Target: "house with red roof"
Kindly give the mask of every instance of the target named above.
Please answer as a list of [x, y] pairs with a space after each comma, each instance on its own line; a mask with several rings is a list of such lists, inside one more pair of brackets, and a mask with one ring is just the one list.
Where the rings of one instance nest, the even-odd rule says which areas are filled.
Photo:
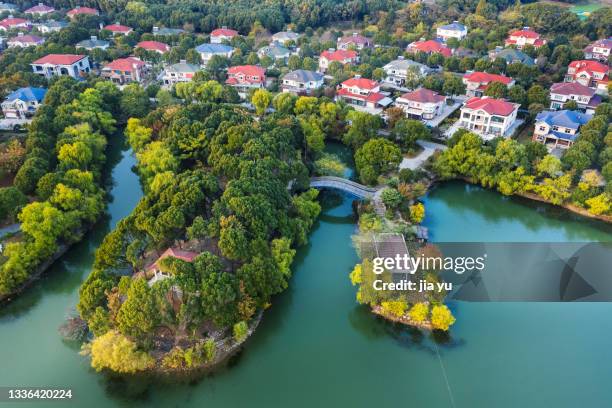
[[216, 44], [220, 44], [226, 41], [231, 41], [235, 37], [239, 35], [238, 31], [232, 29], [228, 29], [225, 25], [221, 28], [218, 28], [212, 31], [210, 35], [210, 43]]
[[328, 68], [331, 63], [335, 61], [343, 65], [350, 64], [354, 64], [359, 61], [359, 57], [357, 52], [353, 50], [335, 50], [332, 48], [321, 53], [319, 60], [319, 72], [324, 73]]
[[45, 5], [42, 3], [38, 3], [37, 5], [27, 9], [23, 12], [26, 14], [30, 14], [40, 16], [49, 14], [55, 12], [55, 10], [53, 7]]
[[552, 85], [550, 91], [550, 100], [551, 102], [550, 109], [554, 110], [563, 109], [565, 104], [570, 101], [575, 101], [579, 109], [583, 110], [588, 114], [593, 114], [598, 105], [602, 102], [601, 96], [596, 94], [595, 90], [577, 82], [561, 82]]
[[243, 65], [231, 67], [227, 71], [228, 77], [225, 83], [235, 88], [236, 88], [241, 97], [245, 97], [248, 92], [252, 89], [257, 89], [264, 88], [266, 83], [265, 69], [259, 66], [253, 65]]
[[493, 74], [476, 71], [464, 75], [462, 80], [466, 87], [466, 95], [469, 97], [482, 96], [489, 85], [493, 82], [499, 82], [509, 87], [513, 86], [515, 82], [512, 78], [507, 77], [503, 75]]
[[380, 85], [378, 82], [358, 76], [356, 76], [341, 83], [336, 92], [336, 100], [341, 100], [359, 110], [375, 114], [381, 113], [383, 109], [390, 105], [393, 101], [388, 96], [380, 91]]
[[395, 105], [403, 109], [407, 117], [411, 118], [429, 120], [434, 119], [438, 114], [442, 112], [446, 101], [446, 97], [428, 89], [424, 88], [420, 88], [404, 94], [395, 100]]
[[577, 61], [573, 61], [569, 64], [566, 76], [565, 77], [565, 82], [576, 82], [591, 88], [595, 89], [596, 93], [603, 95], [607, 95], [608, 91], [609, 71], [609, 65], [593, 60], [579, 60]]
[[505, 137], [511, 135], [510, 130], [514, 128], [517, 120], [517, 114], [520, 104], [513, 103], [500, 99], [485, 97], [472, 97], [465, 102], [461, 110], [459, 122], [459, 126], [477, 134], [486, 140], [501, 136]]
[[93, 8], [87, 7], [76, 6], [75, 8], [68, 11], [66, 15], [67, 15], [67, 17], [71, 19], [75, 18], [79, 15], [99, 15], [99, 11], [98, 10]]
[[163, 252], [154, 262], [145, 268], [145, 277], [150, 277], [147, 285], [151, 286], [158, 281], [168, 278], [170, 275], [162, 271], [161, 262], [164, 259], [170, 257], [178, 259], [191, 264], [199, 254], [199, 253], [172, 247], [170, 247]]
[[141, 82], [147, 70], [147, 64], [138, 58], [134, 57], [128, 57], [126, 58], [119, 58], [104, 66], [101, 71], [101, 76], [105, 78], [109, 79], [113, 82], [121, 85], [133, 82]]
[[50, 78], [54, 76], [69, 76], [77, 79], [81, 78], [90, 72], [91, 68], [88, 57], [86, 55], [64, 54], [49, 54], [31, 63], [34, 73], [40, 75]]
[[355, 32], [351, 35], [342, 37], [337, 40], [337, 48], [341, 50], [346, 50], [354, 48], [354, 49], [361, 50], [364, 48], [369, 48], [373, 46], [372, 41], [368, 38]]
[[523, 27], [523, 29], [511, 32], [505, 42], [505, 46], [514, 46], [520, 50], [526, 45], [530, 45], [534, 47], [534, 48], [538, 48], [543, 45], [546, 44], [546, 40], [542, 39], [538, 33], [532, 30], [528, 27]]
[[19, 32], [17, 37], [14, 37], [8, 40], [7, 43], [8, 48], [13, 48], [17, 47], [20, 48], [24, 48], [32, 46], [37, 46], [43, 44], [45, 40], [41, 37], [34, 35], [27, 35], [21, 32]]
[[584, 49], [585, 59], [596, 60], [604, 63], [608, 63], [610, 55], [612, 51], [612, 36], [611, 38], [603, 39], [598, 40], [590, 44]]
[[32, 26], [31, 21], [21, 18], [15, 18], [10, 16], [6, 18], [1, 20], [0, 21], [0, 31], [7, 31], [12, 29], [29, 30]]
[[450, 57], [452, 54], [452, 50], [440, 41], [434, 40], [421, 40], [410, 43], [407, 47], [406, 51], [410, 53], [424, 52], [429, 55], [436, 53], [438, 53], [446, 57]]
[[143, 49], [147, 51], [156, 52], [160, 54], [163, 54], [171, 50], [169, 45], [162, 42], [156, 41], [142, 41], [137, 44], [136, 44], [135, 48], [139, 48]]
[[108, 25], [102, 28], [109, 31], [114, 35], [127, 35], [133, 31], [132, 27], [125, 26], [118, 23]]

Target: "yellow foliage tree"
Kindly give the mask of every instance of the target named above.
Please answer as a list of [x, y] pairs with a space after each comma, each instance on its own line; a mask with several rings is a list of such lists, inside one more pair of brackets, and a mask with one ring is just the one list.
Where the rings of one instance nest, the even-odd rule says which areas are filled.
[[593, 214], [597, 215], [606, 214], [610, 212], [611, 208], [611, 201], [609, 197], [606, 193], [602, 193], [585, 201], [588, 207], [588, 211]]
[[431, 318], [431, 322], [434, 329], [437, 329], [447, 331], [452, 324], [456, 321], [451, 312], [446, 305], [437, 305], [432, 308]]
[[420, 223], [423, 219], [425, 215], [425, 208], [423, 204], [422, 203], [418, 203], [411, 206], [410, 207], [410, 220], [414, 223]]
[[428, 316], [429, 312], [429, 308], [427, 304], [422, 302], [418, 302], [420, 303], [417, 303], [412, 307], [408, 313], [410, 319], [416, 322], [421, 322], [425, 320]]
[[154, 359], [144, 351], [139, 351], [135, 343], [125, 336], [116, 331], [112, 330], [99, 337], [95, 338], [88, 347], [84, 348], [84, 352], [91, 354], [91, 366], [98, 371], [105, 369], [109, 369], [118, 373], [133, 373], [151, 368], [154, 364]]
[[350, 276], [351, 282], [353, 286], [360, 284], [361, 284], [362, 280], [362, 265], [360, 264], [356, 264], [353, 270], [350, 274]]
[[397, 317], [401, 317], [406, 311], [407, 307], [407, 303], [404, 301], [385, 301], [381, 303], [382, 309], [385, 314], [390, 314]]

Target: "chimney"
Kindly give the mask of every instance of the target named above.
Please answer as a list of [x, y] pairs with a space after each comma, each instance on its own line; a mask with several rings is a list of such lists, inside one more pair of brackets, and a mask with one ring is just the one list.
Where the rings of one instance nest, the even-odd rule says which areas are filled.
[[355, 77], [355, 79], [360, 79], [361, 77], [361, 75], [357, 74], [353, 77]]
[[335, 52], [335, 49], [333, 48], [329, 48], [328, 51], [331, 52]]
[[96, 40], [97, 42], [97, 36], [93, 35], [95, 36], [91, 36], [90, 39], [90, 40], [95, 42]]
[[9, 14], [8, 18], [12, 19], [13, 18], [15, 17], [11, 14]]
[[397, 59], [400, 60], [404, 60], [404, 56], [402, 55], [400, 55], [400, 57], [399, 55]]
[[159, 27], [155, 26], [153, 26], [152, 31], [153, 33], [157, 33], [159, 31]]
[[186, 64], [186, 60], [185, 59], [181, 59], [180, 62], [182, 64]]

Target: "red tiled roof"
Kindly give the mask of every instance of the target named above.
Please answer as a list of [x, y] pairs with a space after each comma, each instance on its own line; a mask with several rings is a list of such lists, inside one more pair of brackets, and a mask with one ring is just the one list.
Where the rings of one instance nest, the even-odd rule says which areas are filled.
[[492, 115], [496, 115], [507, 116], [511, 114], [517, 107], [517, 105], [500, 99], [488, 98], [473, 97], [466, 101], [465, 106], [470, 109], [476, 110], [481, 109], [488, 113]]
[[326, 50], [321, 54], [321, 58], [325, 58], [330, 61], [338, 61], [340, 62], [349, 59], [353, 59], [358, 56], [357, 52], [352, 50], [338, 50], [332, 51]]
[[86, 57], [85, 55], [65, 54], [49, 54], [33, 62], [33, 64], [37, 64], [42, 65], [42, 64], [61, 65], [71, 65], [77, 62]]
[[46, 13], [55, 11], [55, 9], [54, 8], [43, 4], [39, 4], [24, 11], [24, 13]]
[[7, 29], [12, 27], [26, 23], [31, 23], [27, 20], [22, 18], [6, 18], [0, 21], [0, 26], [7, 28]]
[[77, 7], [67, 12], [67, 16], [71, 16], [84, 14], [93, 15], [97, 15], [99, 14], [98, 10], [88, 7]]
[[532, 30], [524, 29], [520, 30], [518, 30], [511, 33], [509, 37], [521, 37], [534, 39], [538, 39], [540, 36], [538, 33]]
[[136, 48], [142, 48], [146, 50], [153, 51], [157, 51], [163, 53], [164, 53], [170, 50], [170, 46], [162, 42], [154, 41], [140, 41], [136, 46]]
[[210, 35], [213, 37], [223, 36], [228, 37], [233, 37], [237, 35], [238, 35], [238, 31], [231, 29], [223, 28], [220, 28], [213, 30]]
[[43, 42], [44, 39], [41, 37], [33, 35], [22, 35], [24, 36], [20, 36], [14, 37], [8, 40], [8, 43], [15, 42], [28, 43], [32, 43], [37, 44]]
[[145, 65], [145, 62], [139, 59], [132, 57], [123, 58], [117, 59], [106, 65], [105, 65], [103, 69], [114, 70], [125, 72], [133, 72], [135, 69], [134, 65], [139, 68]]
[[357, 87], [361, 89], [365, 89], [370, 90], [375, 88], [379, 86], [379, 84], [375, 81], [365, 78], [350, 78], [342, 83], [342, 87]]
[[104, 27], [104, 29], [115, 33], [127, 33], [132, 30], [132, 29], [133, 28], [118, 24], [112, 24]]
[[192, 262], [199, 254], [195, 252], [182, 250], [175, 248], [168, 248], [159, 258], [145, 269], [150, 270], [155, 267], [159, 267], [158, 264], [161, 260], [170, 256], [175, 258], [180, 259], [186, 262]]
[[427, 53], [439, 53], [446, 57], [451, 57], [452, 53], [451, 49], [439, 42], [434, 40], [428, 40], [426, 41], [417, 41], [412, 43], [408, 45], [408, 50], [417, 51], [421, 51]]
[[357, 94], [350, 92], [350, 90], [346, 88], [342, 88], [336, 91], [336, 95], [350, 97], [354, 99], [358, 99], [370, 102], [377, 102], [383, 99], [386, 96], [377, 92], [372, 92], [366, 95], [364, 94]]
[[242, 65], [240, 66], [236, 66], [228, 68], [228, 73], [233, 75], [240, 74], [247, 76], [258, 76], [262, 79], [265, 75], [265, 69], [261, 67], [253, 65]]
[[506, 85], [510, 84], [512, 82], [512, 78], [507, 77], [503, 75], [493, 74], [482, 72], [477, 71], [467, 74], [462, 77], [470, 82], [483, 83], [487, 84], [491, 82], [500, 82]]
[[576, 95], [592, 97], [595, 93], [595, 90], [576, 82], [564, 82], [560, 83], [556, 83], [551, 86], [551, 93], [565, 95]]
[[435, 92], [425, 88], [420, 88], [416, 90], [402, 95], [401, 98], [406, 99], [412, 101], [424, 103], [437, 103], [445, 100], [444, 96], [440, 95]]
[[569, 65], [570, 68], [576, 68], [576, 73], [583, 72], [593, 72], [608, 73], [609, 67], [602, 63], [596, 61], [590, 60], [579, 60], [577, 61], [572, 61]]

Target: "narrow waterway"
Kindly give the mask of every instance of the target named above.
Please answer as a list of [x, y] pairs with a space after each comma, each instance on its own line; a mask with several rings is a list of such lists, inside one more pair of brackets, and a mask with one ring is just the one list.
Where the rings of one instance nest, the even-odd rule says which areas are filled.
[[[347, 275], [358, 260], [350, 241], [355, 229], [350, 197], [323, 194], [324, 211], [310, 235], [310, 244], [298, 251], [293, 269], [294, 274], [288, 291], [275, 298], [261, 325], [241, 355], [226, 369], [194, 383], [148, 384], [146, 380], [122, 381], [91, 372], [85, 359], [61, 340], [56, 330], [77, 300], [79, 283], [89, 273], [93, 252], [105, 233], [135, 205], [139, 189], [137, 177], [129, 171], [134, 159], [125, 151], [113, 173], [115, 198], [109, 207], [110, 219], [71, 252], [32, 290], [0, 313], [0, 385], [71, 386], [76, 399], [61, 406], [116, 407], [204, 407], [211, 408], [250, 407], [377, 407], [400, 406], [431, 407], [607, 407], [612, 396], [608, 383], [612, 375], [610, 339], [612, 335], [612, 305], [605, 303], [476, 303], [454, 302], [451, 306], [458, 319], [448, 338], [434, 339], [425, 333], [385, 323], [355, 303], [355, 292]], [[611, 241], [610, 228], [530, 203], [505, 198], [496, 193], [459, 183], [443, 184], [426, 197], [427, 216], [425, 222], [436, 241]]]

